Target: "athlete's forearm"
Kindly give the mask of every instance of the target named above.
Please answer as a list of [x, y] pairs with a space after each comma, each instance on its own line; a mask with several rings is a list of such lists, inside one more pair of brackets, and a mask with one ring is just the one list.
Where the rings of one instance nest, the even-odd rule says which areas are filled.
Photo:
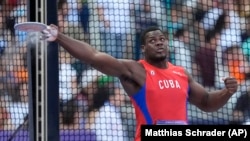
[[225, 89], [214, 91], [209, 93], [207, 97], [207, 108], [208, 106], [207, 110], [211, 112], [216, 111], [224, 106], [228, 101], [232, 95], [226, 88]]
[[91, 64], [93, 59], [93, 57], [98, 51], [96, 50], [87, 43], [80, 41], [77, 40], [67, 36], [61, 33], [59, 33], [56, 40], [59, 44], [60, 45], [68, 51], [71, 55], [88, 64]]

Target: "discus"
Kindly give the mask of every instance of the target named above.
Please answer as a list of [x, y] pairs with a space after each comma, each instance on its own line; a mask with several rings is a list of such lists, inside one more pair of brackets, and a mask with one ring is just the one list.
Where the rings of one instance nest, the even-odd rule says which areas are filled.
[[47, 25], [42, 23], [36, 22], [21, 22], [23, 23], [19, 23], [14, 25], [14, 29], [17, 30], [25, 32], [40, 32], [47, 28]]

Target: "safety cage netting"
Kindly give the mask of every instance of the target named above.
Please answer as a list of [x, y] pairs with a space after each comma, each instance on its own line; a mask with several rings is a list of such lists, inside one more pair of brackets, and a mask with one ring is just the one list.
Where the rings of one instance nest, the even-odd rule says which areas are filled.
[[[234, 76], [238, 81], [239, 89], [229, 100], [226, 105], [217, 111], [207, 113], [188, 103], [188, 116], [189, 124], [200, 125], [216, 125], [249, 124], [250, 116], [250, 103], [247, 95], [250, 91], [249, 83], [250, 73], [250, 0], [244, 0], [58, 0], [57, 5], [58, 26], [60, 31], [78, 40], [87, 42], [96, 49], [120, 59], [131, 59], [138, 60], [144, 57], [140, 48], [140, 34], [142, 30], [150, 26], [159, 26], [169, 38], [169, 53], [168, 60], [175, 65], [183, 66], [190, 73], [192, 77], [209, 91], [220, 89], [224, 87], [223, 77]], [[135, 119], [134, 110], [129, 98], [117, 78], [105, 75], [70, 55], [65, 49], [59, 47], [58, 52], [59, 68], [54, 68], [59, 70], [59, 105], [59, 118], [60, 140], [93, 140], [98, 139], [105, 140], [133, 140], [135, 133]], [[3, 0], [0, 4], [0, 73], [0, 140], [10, 138], [18, 127], [23, 127], [12, 140], [28, 140], [28, 115], [29, 111], [28, 100], [28, 81], [29, 76], [27, 68], [27, 39], [27, 33], [14, 30], [14, 24], [27, 21], [28, 14], [27, 0]], [[94, 132], [86, 132], [90, 130]]]

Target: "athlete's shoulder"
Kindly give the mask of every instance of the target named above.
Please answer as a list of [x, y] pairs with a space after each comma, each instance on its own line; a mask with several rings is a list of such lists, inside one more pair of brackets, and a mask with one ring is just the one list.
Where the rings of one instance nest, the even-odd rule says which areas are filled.
[[183, 68], [184, 70], [184, 67], [176, 65], [170, 62], [166, 62], [168, 67], [171, 68], [169, 67], [179, 68]]
[[175, 65], [173, 63], [169, 62], [167, 62], [168, 68], [169, 69], [179, 71], [186, 72], [186, 69], [184, 67]]
[[138, 60], [137, 62], [142, 64], [145, 63], [146, 63], [146, 61], [141, 59], [142, 60]]

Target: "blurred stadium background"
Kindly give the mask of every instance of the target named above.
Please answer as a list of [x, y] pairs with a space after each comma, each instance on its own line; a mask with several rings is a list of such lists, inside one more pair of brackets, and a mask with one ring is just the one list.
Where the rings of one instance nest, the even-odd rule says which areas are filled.
[[[239, 83], [238, 91], [223, 108], [216, 112], [205, 113], [188, 103], [188, 115], [190, 124], [199, 125], [218, 125], [247, 124], [248, 117], [241, 118], [233, 112], [239, 97], [245, 93], [249, 93], [250, 63], [250, 0], [244, 0], [46, 0], [42, 1], [36, 0], [1, 0], [0, 7], [0, 128], [0, 141], [26, 141], [30, 140], [45, 141], [93, 141], [99, 139], [106, 141], [113, 136], [112, 140], [127, 141], [132, 141], [135, 133], [135, 120], [133, 108], [126, 94], [117, 79], [103, 74], [94, 70], [90, 66], [83, 63], [73, 57], [55, 43], [48, 43], [39, 40], [40, 33], [25, 33], [14, 29], [14, 24], [29, 21], [34, 21], [58, 25], [61, 32], [81, 41], [89, 43], [98, 50], [103, 51], [117, 58], [133, 59], [137, 60], [143, 57], [140, 50], [140, 31], [148, 26], [155, 25], [160, 27], [169, 38], [169, 45], [170, 49], [169, 58], [171, 63], [185, 67], [197, 81], [204, 85], [207, 90], [215, 90], [223, 87], [222, 78], [226, 76], [235, 76]], [[247, 107], [246, 111], [250, 116], [250, 103], [249, 101], [242, 107]]]

